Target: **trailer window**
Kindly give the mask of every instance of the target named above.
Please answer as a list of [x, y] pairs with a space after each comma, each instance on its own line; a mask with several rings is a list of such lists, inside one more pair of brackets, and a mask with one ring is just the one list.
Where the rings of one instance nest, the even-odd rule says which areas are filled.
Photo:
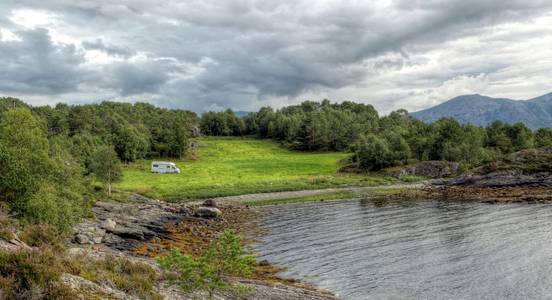
[[155, 164], [152, 166], [156, 168], [159, 166]]

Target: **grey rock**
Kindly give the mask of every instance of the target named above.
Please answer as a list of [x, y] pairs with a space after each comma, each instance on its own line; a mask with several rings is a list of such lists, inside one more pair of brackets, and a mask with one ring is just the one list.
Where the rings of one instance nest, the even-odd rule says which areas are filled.
[[110, 232], [114, 231], [117, 224], [116, 222], [109, 218], [102, 222], [101, 227], [105, 229], [106, 231]]
[[197, 217], [210, 219], [219, 217], [223, 214], [222, 213], [218, 208], [210, 207], [200, 207], [196, 209], [195, 214]]
[[524, 170], [507, 170], [505, 171], [496, 171], [481, 175], [477, 174], [465, 174], [455, 178], [437, 183], [433, 185], [456, 186], [465, 186], [481, 188], [521, 187], [552, 187], [552, 172], [524, 173]]
[[118, 226], [115, 230], [111, 231], [114, 234], [120, 237], [138, 240], [145, 240], [144, 231], [143, 229], [137, 226], [135, 227], [131, 225], [129, 226]]
[[415, 165], [403, 167], [398, 169], [392, 169], [386, 173], [393, 177], [400, 178], [406, 176], [420, 176], [428, 178], [439, 178], [452, 176], [457, 174], [459, 170], [459, 164], [455, 162], [435, 161], [423, 161], [415, 164]]
[[142, 203], [148, 203], [155, 200], [153, 200], [151, 199], [146, 197], [139, 194], [134, 194], [129, 197], [129, 199], [130, 201]]
[[179, 210], [177, 210], [180, 215], [189, 216], [191, 215], [191, 210], [187, 207], [183, 206], [179, 208], [177, 209]]
[[90, 240], [89, 240], [88, 236], [87, 236], [83, 234], [77, 234], [75, 237], [75, 242], [79, 244], [88, 244]]
[[213, 199], [207, 199], [203, 202], [203, 206], [210, 207], [217, 207], [217, 204], [215, 200]]
[[153, 238], [163, 239], [168, 238], [170, 233], [167, 229], [167, 225], [180, 222], [184, 218], [191, 216], [190, 210], [184, 210], [181, 205], [165, 203], [157, 201], [138, 195], [133, 195], [130, 203], [104, 202], [97, 202], [91, 211], [95, 214], [95, 218], [85, 220], [75, 228], [75, 236], [79, 235], [88, 239], [87, 242], [95, 242], [99, 241], [101, 236], [101, 243], [113, 249], [127, 251], [131, 251], [142, 242], [147, 241]]
[[63, 273], [61, 276], [60, 281], [67, 286], [75, 290], [81, 290], [91, 291], [96, 294], [100, 294], [108, 296], [112, 299], [129, 300], [139, 299], [138, 298], [127, 294], [124, 292], [111, 287], [106, 285], [100, 285], [78, 276], [66, 273]]

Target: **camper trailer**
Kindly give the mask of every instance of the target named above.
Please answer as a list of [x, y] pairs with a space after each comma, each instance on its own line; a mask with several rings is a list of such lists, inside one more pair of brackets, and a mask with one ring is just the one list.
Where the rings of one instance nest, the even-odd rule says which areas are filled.
[[165, 162], [153, 161], [151, 165], [151, 172], [154, 173], [162, 173], [160, 174], [169, 173], [180, 173], [180, 170], [174, 163], [170, 162]]

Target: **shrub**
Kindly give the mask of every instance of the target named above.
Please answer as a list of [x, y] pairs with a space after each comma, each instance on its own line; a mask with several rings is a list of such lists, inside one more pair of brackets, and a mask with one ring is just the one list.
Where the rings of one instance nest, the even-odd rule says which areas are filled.
[[14, 234], [17, 230], [18, 225], [16, 220], [10, 217], [7, 213], [8, 209], [6, 204], [0, 202], [0, 238], [4, 239], [9, 241], [10, 240], [14, 238]]
[[60, 233], [54, 226], [46, 224], [34, 224], [26, 227], [24, 231], [20, 235], [21, 240], [30, 246], [42, 248], [52, 246], [59, 250], [63, 249], [63, 237]]
[[182, 254], [178, 249], [173, 249], [170, 254], [159, 259], [159, 263], [164, 270], [175, 272], [177, 275], [173, 280], [183, 291], [190, 292], [196, 290], [201, 290], [208, 291], [211, 298], [214, 292], [222, 290], [242, 291], [243, 289], [226, 281], [224, 275], [242, 276], [246, 277], [251, 276], [255, 263], [255, 257], [246, 254], [248, 253], [242, 247], [240, 237], [231, 231], [226, 230], [222, 235], [211, 243], [207, 251], [198, 258]]
[[155, 291], [155, 284], [158, 278], [155, 270], [150, 266], [144, 263], [134, 262], [122, 258], [118, 258], [108, 255], [103, 258], [90, 260], [86, 255], [77, 256], [65, 261], [65, 269], [70, 273], [79, 276], [96, 283], [115, 287], [124, 292], [142, 299], [153, 299], [155, 300], [163, 298]]
[[59, 267], [59, 258], [50, 250], [45, 249], [40, 251], [30, 251], [8, 252], [0, 253], [0, 289], [5, 299], [77, 299], [78, 295], [58, 282], [61, 275], [61, 270]]
[[74, 202], [68, 197], [64, 197], [60, 195], [61, 191], [53, 186], [48, 184], [43, 184], [38, 191], [29, 198], [23, 213], [24, 221], [29, 224], [48, 224], [56, 227], [61, 232], [68, 232], [72, 227], [80, 218], [83, 214], [84, 208], [82, 203]]

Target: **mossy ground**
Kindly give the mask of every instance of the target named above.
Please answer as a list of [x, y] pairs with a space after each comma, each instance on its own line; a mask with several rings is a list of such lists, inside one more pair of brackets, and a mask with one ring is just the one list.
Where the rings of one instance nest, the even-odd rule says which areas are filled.
[[291, 151], [272, 141], [247, 138], [201, 138], [199, 142], [199, 147], [193, 159], [173, 160], [181, 170], [181, 174], [151, 174], [150, 169], [151, 160], [142, 160], [125, 167], [122, 181], [114, 186], [119, 190], [136, 192], [154, 198], [173, 201], [253, 193], [311, 189], [351, 186], [368, 186], [392, 183], [397, 180], [378, 174], [339, 174], [340, 162], [350, 154], [334, 152], [305, 152]]

